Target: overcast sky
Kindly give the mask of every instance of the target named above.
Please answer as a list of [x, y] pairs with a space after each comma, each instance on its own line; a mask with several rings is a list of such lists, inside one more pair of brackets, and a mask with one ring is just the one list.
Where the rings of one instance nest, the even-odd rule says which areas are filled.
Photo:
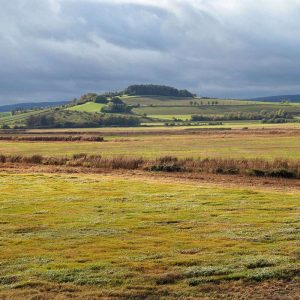
[[0, 104], [28, 101], [68, 100], [87, 92], [100, 92], [123, 89], [130, 84], [141, 83], [151, 83], [171, 85], [180, 88], [186, 88], [200, 95], [226, 97], [248, 97], [268, 95], [300, 93], [300, 0], [8, 0], [0, 0]]

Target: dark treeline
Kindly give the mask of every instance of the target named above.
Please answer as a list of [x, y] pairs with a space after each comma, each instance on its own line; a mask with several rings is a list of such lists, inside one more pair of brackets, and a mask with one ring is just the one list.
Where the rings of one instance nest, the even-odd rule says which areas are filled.
[[79, 136], [56, 136], [50, 135], [52, 136], [0, 136], [0, 141], [31, 141], [36, 142], [40, 141], [45, 142], [76, 142], [80, 141], [99, 142], [103, 142], [105, 138], [98, 136], [83, 136], [85, 135]]
[[226, 113], [223, 115], [194, 115], [191, 117], [191, 121], [225, 121], [248, 120], [260, 120], [266, 123], [269, 122], [274, 121], [274, 123], [281, 123], [280, 121], [284, 122], [284, 120], [294, 119], [293, 118], [293, 116], [285, 111], [281, 109], [277, 111], [268, 112], [263, 110], [259, 112], [230, 112]]
[[201, 159], [187, 158], [181, 159], [169, 156], [153, 159], [122, 157], [124, 156], [106, 158], [99, 155], [76, 154], [71, 157], [45, 157], [38, 155], [29, 156], [13, 155], [0, 155], [0, 163], [12, 163], [50, 165], [70, 167], [82, 167], [94, 169], [113, 169], [136, 170], [142, 170], [152, 172], [188, 172], [213, 174], [238, 175], [295, 179], [300, 179], [300, 161], [291, 161], [283, 159], [278, 159], [271, 161], [260, 159], [237, 159], [209, 158]]
[[[30, 116], [27, 120], [26, 124], [27, 128], [69, 128], [92, 127], [99, 127], [122, 126], [134, 127], [140, 125], [140, 121], [139, 118], [132, 116], [110, 115], [104, 114], [89, 114], [69, 112], [65, 112], [65, 116], [56, 117], [55, 113], [54, 115], [44, 115]], [[82, 119], [76, 120], [77, 114]], [[87, 114], [88, 119], [84, 118]]]
[[151, 96], [152, 95], [162, 96], [181, 97], [193, 97], [194, 95], [188, 91], [186, 90], [179, 90], [175, 88], [167, 86], [161, 85], [154, 85], [150, 84], [148, 85], [132, 85], [128, 87], [128, 88], [124, 90], [124, 94], [131, 95], [147, 95]]

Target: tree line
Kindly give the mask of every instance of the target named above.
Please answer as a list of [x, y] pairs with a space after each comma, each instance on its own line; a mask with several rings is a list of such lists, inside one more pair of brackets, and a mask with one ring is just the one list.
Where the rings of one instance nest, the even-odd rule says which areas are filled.
[[293, 116], [287, 112], [281, 109], [279, 109], [281, 110], [268, 112], [263, 110], [259, 112], [232, 112], [226, 113], [222, 115], [194, 115], [191, 117], [191, 121], [196, 121], [194, 122], [203, 121], [227, 121], [250, 120], [260, 120], [266, 123], [272, 120], [276, 121], [293, 119]]
[[55, 118], [55, 115], [43, 115], [31, 116], [27, 119], [26, 126], [28, 128], [69, 128], [92, 127], [99, 127], [122, 126], [134, 127], [140, 125], [140, 119], [136, 117], [132, 116], [111, 115], [103, 114], [91, 114], [90, 120], [87, 121], [86, 119], [82, 118], [83, 119], [78, 121], [76, 120], [72, 120], [72, 118]]
[[175, 88], [169, 86], [161, 85], [146, 84], [143, 84], [139, 85], [132, 85], [127, 88], [124, 90], [124, 94], [131, 95], [131, 96], [140, 95], [150, 95], [148, 96], [154, 95], [161, 96], [182, 97], [194, 97], [195, 95], [185, 89], [183, 90], [179, 90]]

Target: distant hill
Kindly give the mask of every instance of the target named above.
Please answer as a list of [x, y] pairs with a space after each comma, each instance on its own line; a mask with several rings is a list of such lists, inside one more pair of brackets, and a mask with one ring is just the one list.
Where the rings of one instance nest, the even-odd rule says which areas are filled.
[[44, 108], [58, 106], [64, 105], [70, 103], [69, 101], [60, 101], [58, 102], [49, 102], [31, 103], [22, 103], [6, 105], [0, 106], [0, 112], [9, 112], [13, 110], [23, 109], [25, 110], [39, 108]]
[[283, 101], [296, 102], [294, 103], [299, 102], [300, 104], [300, 94], [296, 94], [298, 95], [281, 95], [273, 96], [261, 97], [249, 99], [250, 100], [265, 102], [281, 102]]
[[156, 95], [154, 96], [160, 96], [181, 97], [195, 97], [192, 93], [187, 90], [179, 90], [173, 87], [161, 85], [145, 84], [141, 85], [132, 85], [125, 89], [123, 93], [129, 95], [133, 96], [137, 95], [150, 96]]

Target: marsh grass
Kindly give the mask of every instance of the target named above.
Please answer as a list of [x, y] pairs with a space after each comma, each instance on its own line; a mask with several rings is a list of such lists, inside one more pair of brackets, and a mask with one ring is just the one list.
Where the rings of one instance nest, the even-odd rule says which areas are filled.
[[241, 159], [209, 158], [199, 159], [189, 158], [181, 159], [176, 157], [168, 156], [158, 158], [153, 160], [144, 158], [132, 158], [123, 156], [115, 157], [103, 157], [100, 155], [90, 155], [83, 153], [75, 154], [71, 157], [44, 157], [40, 155], [25, 156], [17, 155], [0, 155], [0, 163], [14, 163], [50, 165], [60, 165], [64, 166], [112, 169], [137, 170], [144, 170], [154, 172], [190, 172], [218, 174], [237, 175], [243, 175], [261, 177], [267, 177], [293, 179], [300, 179], [300, 161], [296, 160], [276, 159], [272, 161], [261, 159]]
[[[206, 187], [175, 182], [169, 183], [143, 179], [124, 179], [110, 175], [36, 175], [0, 174], [0, 183], [2, 188], [0, 196], [0, 292], [27, 289], [35, 289], [47, 285], [87, 288], [92, 288], [108, 297], [146, 297], [150, 295], [176, 297], [198, 296], [199, 287], [212, 283], [211, 293], [220, 284], [226, 282], [263, 282], [267, 280], [296, 280], [299, 275], [299, 256], [297, 240], [299, 236], [299, 192], [287, 193]], [[85, 156], [78, 155], [77, 160]]]

